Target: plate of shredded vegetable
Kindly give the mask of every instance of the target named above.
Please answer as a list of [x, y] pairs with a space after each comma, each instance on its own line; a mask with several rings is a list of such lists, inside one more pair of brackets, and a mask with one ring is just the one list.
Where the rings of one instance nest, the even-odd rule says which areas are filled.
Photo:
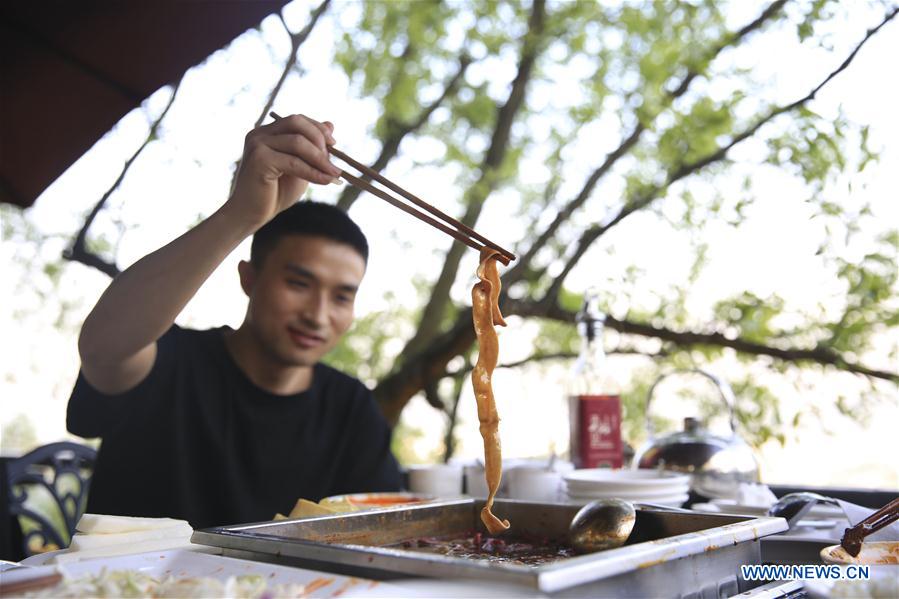
[[328, 597], [356, 595], [393, 596], [387, 583], [333, 574], [182, 550], [172, 550], [129, 555], [50, 566], [17, 569], [3, 573], [2, 593], [23, 597], [225, 597], [268, 599], [278, 597]]

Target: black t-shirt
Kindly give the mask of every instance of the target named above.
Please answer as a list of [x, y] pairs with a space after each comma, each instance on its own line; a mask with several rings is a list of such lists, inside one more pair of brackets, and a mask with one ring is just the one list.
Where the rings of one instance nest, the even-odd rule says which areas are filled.
[[102, 395], [80, 373], [68, 404], [67, 428], [77, 436], [103, 438], [90, 488], [87, 510], [95, 513], [152, 517], [186, 518], [195, 528], [270, 520], [276, 513], [287, 514], [300, 497], [315, 501], [330, 495], [358, 492], [399, 490], [401, 482], [398, 466], [390, 451], [390, 430], [368, 389], [359, 381], [325, 365], [316, 364], [310, 389], [290, 396], [274, 395], [256, 386], [237, 365], [224, 345], [224, 328], [200, 331], [172, 327], [158, 342], [157, 358], [149, 376], [133, 389], [117, 396]]

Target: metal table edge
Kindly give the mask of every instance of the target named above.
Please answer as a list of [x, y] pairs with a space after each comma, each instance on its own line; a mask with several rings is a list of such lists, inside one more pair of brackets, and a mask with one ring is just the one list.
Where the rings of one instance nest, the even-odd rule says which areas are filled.
[[638, 570], [656, 564], [713, 550], [725, 545], [736, 545], [743, 542], [753, 541], [787, 530], [788, 526], [784, 518], [761, 517], [731, 524], [709, 530], [693, 532], [607, 551], [603, 552], [601, 559], [594, 555], [588, 555], [567, 559], [564, 564], [554, 564], [537, 568], [538, 587], [541, 591], [550, 593], [589, 582], [599, 577], [606, 578], [632, 571], [636, 562]]

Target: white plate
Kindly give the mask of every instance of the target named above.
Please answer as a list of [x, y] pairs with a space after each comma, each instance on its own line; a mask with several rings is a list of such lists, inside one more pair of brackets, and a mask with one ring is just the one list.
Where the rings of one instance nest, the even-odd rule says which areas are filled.
[[35, 567], [44, 565], [51, 560], [57, 555], [65, 553], [69, 550], [67, 549], [62, 549], [53, 551], [36, 554], [29, 557], [25, 558], [19, 562], [22, 565]]
[[[150, 553], [156, 554], [169, 551], [181, 550], [220, 555], [222, 553], [219, 548], [186, 542], [174, 541], [170, 546], [162, 547]], [[34, 567], [36, 566], [53, 565], [55, 556], [72, 554], [69, 549], [62, 549], [33, 555], [18, 562], [22, 565]], [[110, 558], [116, 555], [113, 544], [105, 547], [110, 549]], [[96, 556], [73, 561], [85, 561], [89, 559], [100, 559], [104, 556]], [[132, 555], [138, 552], [131, 551]], [[124, 553], [120, 550], [118, 554]]]
[[593, 468], [585, 470], [578, 470], [566, 473], [563, 477], [567, 483], [582, 484], [590, 484], [609, 489], [613, 487], [621, 489], [631, 489], [644, 491], [651, 488], [668, 487], [668, 486], [690, 484], [690, 476], [686, 474], [681, 474], [674, 472], [661, 472], [657, 470], [611, 470], [607, 468]]
[[583, 469], [567, 473], [563, 477], [568, 486], [580, 490], [595, 489], [604, 491], [633, 492], [645, 492], [655, 490], [677, 490], [690, 484], [690, 475], [645, 469], [639, 470]]
[[536, 590], [517, 585], [459, 580], [427, 579], [414, 579], [383, 582], [344, 576], [328, 573], [179, 550], [174, 550], [71, 563], [58, 566], [43, 566], [2, 573], [4, 584], [46, 575], [59, 571], [76, 576], [99, 573], [102, 568], [111, 570], [135, 569], [154, 577], [173, 575], [177, 577], [209, 577], [224, 580], [231, 576], [254, 574], [265, 576], [269, 587], [279, 584], [308, 584], [317, 579], [333, 579], [329, 583], [304, 596], [314, 597], [410, 598], [432, 598], [445, 597], [468, 598], [483, 597], [488, 594], [492, 597], [540, 597]]
[[[617, 496], [617, 498], [636, 503], [643, 502], [676, 507], [680, 507], [686, 502], [689, 497], [687, 493], [678, 494], [654, 497], [651, 501], [649, 499], [633, 498], [626, 495]], [[603, 499], [598, 497], [590, 496], [575, 495], [569, 494], [567, 498], [574, 503], [581, 504], [585, 504], [597, 499]]]
[[388, 583], [374, 581], [303, 569], [269, 564], [185, 550], [170, 550], [96, 559], [57, 565], [50, 565], [5, 572], [3, 576], [3, 584], [11, 584], [20, 580], [44, 576], [57, 571], [69, 576], [77, 577], [89, 574], [96, 574], [101, 571], [134, 570], [155, 578], [171, 576], [176, 578], [207, 577], [223, 581], [231, 576], [260, 575], [264, 577], [269, 587], [285, 584], [308, 584], [318, 581], [322, 584], [307, 596], [314, 597], [333, 597], [357, 592], [361, 595], [391, 597], [401, 594]]
[[565, 492], [570, 496], [575, 496], [583, 498], [603, 499], [606, 498], [620, 498], [632, 501], [641, 501], [652, 502], [662, 498], [674, 496], [686, 495], [690, 492], [688, 488], [676, 488], [666, 492], [656, 493], [624, 492], [613, 492], [583, 491], [568, 489]]
[[677, 494], [688, 493], [690, 488], [689, 485], [680, 484], [657, 488], [653, 487], [646, 489], [634, 490], [610, 489], [593, 485], [583, 485], [567, 484], [564, 489], [570, 493], [581, 495], [590, 495], [600, 497], [611, 497], [627, 495], [630, 496], [639, 496], [648, 500], [653, 497]]

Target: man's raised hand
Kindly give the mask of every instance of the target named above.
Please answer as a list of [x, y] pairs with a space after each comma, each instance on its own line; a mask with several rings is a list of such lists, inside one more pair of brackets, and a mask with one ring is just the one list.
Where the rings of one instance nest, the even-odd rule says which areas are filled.
[[255, 230], [298, 200], [308, 187], [309, 182], [327, 184], [333, 182], [342, 172], [330, 162], [327, 146], [334, 145], [335, 141], [332, 136], [333, 126], [330, 122], [319, 122], [303, 115], [293, 115], [257, 128], [246, 135], [243, 155], [233, 193], [225, 207], [228, 211]]

